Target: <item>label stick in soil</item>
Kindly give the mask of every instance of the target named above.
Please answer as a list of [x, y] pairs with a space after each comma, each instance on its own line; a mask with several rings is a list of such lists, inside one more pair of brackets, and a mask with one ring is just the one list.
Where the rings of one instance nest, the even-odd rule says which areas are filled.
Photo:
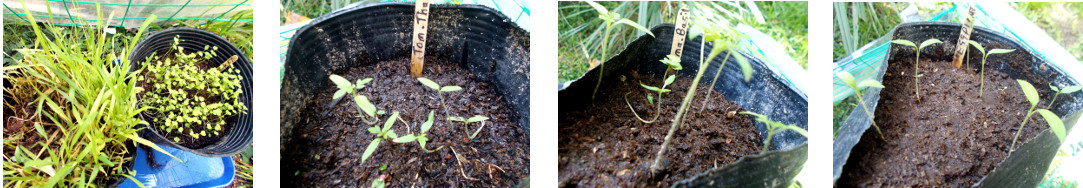
[[957, 68], [961, 68], [964, 56], [968, 48], [968, 43], [965, 41], [969, 40], [971, 33], [973, 30], [973, 21], [976, 10], [975, 6], [971, 6], [968, 10], [966, 17], [963, 22], [963, 27], [960, 32], [959, 38], [956, 45], [955, 44], [956, 49], [954, 53], [954, 57], [952, 65]]
[[687, 30], [689, 26], [688, 21], [690, 18], [690, 11], [686, 8], [681, 8], [677, 14], [675, 26], [676, 26], [671, 47], [671, 51], [670, 55], [674, 55], [678, 57], [678, 58], [682, 56], [682, 52], [687, 36]]
[[414, 15], [415, 15], [412, 39], [412, 44], [411, 75], [415, 77], [421, 77], [424, 64], [424, 59], [429, 16], [430, 12], [429, 10], [430, 4], [428, 0], [417, 0], [415, 4], [415, 10]]

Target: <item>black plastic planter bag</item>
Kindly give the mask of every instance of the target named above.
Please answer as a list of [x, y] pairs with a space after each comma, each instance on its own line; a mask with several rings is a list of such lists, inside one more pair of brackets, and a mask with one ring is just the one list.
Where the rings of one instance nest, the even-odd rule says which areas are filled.
[[[725, 187], [781, 187], [788, 186], [800, 171], [807, 158], [807, 138], [790, 130], [774, 135], [769, 153], [744, 156], [735, 162], [721, 167], [715, 168], [691, 178], [677, 182], [673, 187], [700, 187], [704, 186]], [[802, 94], [766, 67], [765, 63], [749, 55], [741, 53], [733, 53], [733, 55], [743, 55], [749, 60], [754, 70], [752, 79], [745, 83], [743, 74], [735, 58], [729, 58], [718, 80], [713, 89], [723, 94], [726, 99], [734, 102], [746, 110], [765, 115], [772, 120], [799, 126], [807, 130], [807, 97]], [[631, 43], [624, 50], [606, 62], [603, 84], [619, 82], [617, 73], [633, 70], [661, 77], [667, 66], [656, 61], [642, 61], [663, 59], [670, 51], [674, 29], [673, 24], [662, 24], [651, 29], [655, 37], [644, 35]], [[559, 92], [559, 110], [563, 112], [578, 110], [592, 104], [589, 97], [595, 86], [600, 68], [593, 68]], [[679, 72], [681, 79], [693, 79], [699, 69], [701, 37], [692, 40], [686, 41], [681, 62], [684, 69]], [[710, 62], [700, 84], [709, 84], [712, 76], [718, 69], [727, 53], [724, 52]], [[757, 121], [757, 130], [762, 138], [766, 137], [766, 127]], [[704, 53], [708, 53], [713, 45], [707, 44]]]
[[[325, 88], [334, 87], [328, 79], [328, 74], [343, 72], [352, 67], [367, 66], [377, 66], [376, 62], [381, 62], [411, 57], [410, 43], [413, 30], [414, 8], [413, 3], [394, 3], [379, 3], [344, 9], [315, 19], [309, 24], [299, 29], [293, 37], [286, 55], [284, 76], [281, 91], [281, 144], [289, 143], [293, 140], [292, 129], [302, 123], [299, 116], [316, 94]], [[433, 5], [431, 9], [425, 59], [445, 59], [462, 67], [476, 76], [472, 81], [489, 83], [495, 86], [497, 92], [516, 113], [518, 126], [529, 133], [529, 33], [516, 25], [501, 13], [488, 7], [473, 5]]]
[[[1037, 136], [1030, 140], [1020, 139], [1021, 144], [992, 170], [989, 174], [973, 186], [1020, 187], [1035, 187], [1040, 183], [1061, 143], [1046, 125]], [[1049, 63], [1012, 38], [981, 27], [975, 27], [970, 39], [982, 44], [999, 43], [1018, 50], [1012, 53], [1025, 54], [1031, 61], [1019, 63], [1033, 68], [1015, 68], [1007, 62], [990, 59], [984, 68], [1005, 73], [1014, 79], [1033, 80], [1037, 78], [1044, 79], [1055, 85], [1081, 85], [1073, 78], [1069, 77], [1059, 68]], [[852, 149], [870, 126], [869, 115], [862, 110], [853, 110], [840, 128], [834, 142], [834, 179], [837, 181]], [[894, 39], [904, 39], [912, 41], [922, 41], [934, 37], [943, 40], [945, 44], [955, 44], [962, 25], [954, 23], [932, 22], [917, 22], [897, 25], [891, 34]], [[1056, 114], [1060, 114], [1065, 126], [1066, 132], [1070, 132], [1072, 127], [1079, 119], [1083, 105], [1083, 97], [1077, 92], [1072, 94], [1061, 94], [1050, 110]], [[881, 88], [870, 88], [865, 91], [864, 100], [870, 109], [875, 109], [878, 102]], [[883, 61], [885, 63], [873, 78], [881, 81], [887, 67], [886, 62], [899, 51], [897, 44], [893, 46]], [[922, 52], [953, 51], [954, 47], [942, 47], [935, 44]], [[1047, 86], [1036, 86], [1039, 91], [1049, 90]], [[912, 48], [899, 53], [905, 54], [913, 53]], [[968, 64], [976, 69], [981, 63]], [[977, 51], [972, 46], [968, 51]], [[1044, 101], [1047, 96], [1042, 96]]]
[[231, 65], [239, 70], [242, 80], [241, 95], [240, 99], [248, 109], [246, 112], [238, 114], [235, 121], [225, 122], [232, 125], [228, 133], [215, 143], [201, 148], [187, 148], [167, 139], [155, 130], [154, 122], [148, 122], [153, 125], [140, 131], [140, 136], [157, 144], [177, 148], [203, 156], [212, 157], [219, 157], [230, 156], [243, 151], [251, 145], [253, 132], [252, 127], [252, 76], [253, 72], [250, 59], [227, 40], [213, 33], [203, 30], [192, 28], [171, 28], [151, 34], [136, 44], [129, 58], [133, 70], [140, 69], [139, 63], [145, 61], [152, 53], [165, 54], [170, 51], [175, 37], [179, 36], [181, 41], [178, 46], [190, 49], [202, 49], [207, 45], [219, 47], [214, 58], [210, 59], [217, 66], [236, 54], [239, 59]]

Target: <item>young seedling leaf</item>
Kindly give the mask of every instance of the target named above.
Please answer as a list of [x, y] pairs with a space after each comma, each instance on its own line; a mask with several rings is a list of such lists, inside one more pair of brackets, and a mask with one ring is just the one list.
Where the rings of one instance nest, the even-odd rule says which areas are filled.
[[930, 39], [929, 39], [923, 42], [922, 43], [918, 48], [921, 49], [933, 44], [943, 43], [942, 42], [942, 41], [938, 39], [934, 38]]
[[669, 75], [664, 82], [663, 87], [667, 86], [671, 84], [675, 81], [676, 76], [674, 75]]
[[392, 113], [392, 114], [385, 122], [384, 126], [382, 128], [382, 132], [388, 132], [388, 131], [395, 123], [399, 116], [399, 112], [396, 111]]
[[600, 15], [604, 15], [609, 14], [609, 11], [603, 6], [597, 3], [590, 1], [586, 1], [586, 3], [587, 3], [596, 10], [599, 14]]
[[884, 88], [884, 86], [879, 82], [875, 80], [863, 80], [856, 86], [859, 88], [871, 87], [880, 88]]
[[632, 27], [636, 29], [646, 33], [651, 36], [654, 37], [653, 33], [648, 29], [641, 25], [640, 25], [637, 23], [625, 18], [626, 19], [621, 19], [615, 23], [618, 24], [624, 24]]
[[385, 137], [391, 139], [395, 139], [399, 137], [395, 132], [394, 130], [388, 130]]
[[900, 40], [893, 40], [890, 42], [897, 44], [909, 46], [913, 47], [917, 47], [913, 42], [906, 40], [898, 39]]
[[347, 90], [337, 90], [333, 96], [333, 99], [338, 99], [342, 97], [346, 94], [347, 94]]
[[1057, 93], [1060, 93], [1060, 91], [1058, 87], [1051, 85], [1049, 85], [1050, 89]]
[[362, 156], [362, 160], [361, 163], [363, 163], [375, 152], [379, 145], [382, 138], [376, 138], [368, 145]]
[[466, 120], [462, 117], [458, 117], [456, 116], [454, 117], [447, 117], [447, 120], [452, 121], [458, 121], [462, 122]]
[[1059, 116], [1050, 111], [1046, 109], [1038, 109], [1037, 111], [1043, 116], [1049, 126], [1051, 131], [1056, 135], [1062, 143], [1065, 139], [1065, 129], [1062, 121]]
[[998, 54], [1009, 53], [1015, 51], [1015, 49], [993, 49], [989, 51], [987, 55]]
[[1028, 101], [1030, 102], [1031, 106], [1035, 106], [1038, 102], [1039, 98], [1038, 94], [1036, 90], [1029, 82], [1019, 79], [1017, 79], [1017, 83], [1018, 82]]
[[440, 89], [440, 85], [434, 82], [433, 81], [423, 77], [420, 77], [416, 79], [424, 85], [435, 90], [439, 91]]
[[473, 117], [472, 117], [466, 120], [465, 123], [469, 123], [476, 122], [485, 121], [489, 119], [488, 117], [478, 115]]
[[977, 41], [970, 40], [965, 41], [970, 44], [972, 46], [979, 50], [983, 55], [986, 54], [984, 47], [976, 42]]
[[367, 131], [373, 134], [378, 134], [382, 131], [381, 130], [379, 127], [373, 126], [374, 127], [370, 127], [366, 130], [369, 130]]
[[1066, 94], [1075, 92], [1080, 90], [1083, 89], [1083, 86], [1068, 86], [1070, 87], [1066, 87], [1059, 93], [1063, 93]]
[[679, 70], [683, 69], [682, 65], [680, 63], [681, 59], [678, 57], [674, 55], [667, 55], [664, 59], [659, 61], [665, 64], [671, 69], [675, 70]]
[[427, 132], [430, 129], [434, 122], [434, 111], [430, 111], [430, 112], [426, 121], [426, 122], [423, 123], [421, 127], [421, 133], [423, 134]]
[[372, 78], [364, 78], [366, 79], [357, 80], [355, 86], [359, 89], [364, 87], [364, 85], [372, 81], [374, 79]]
[[842, 71], [838, 73], [837, 72], [836, 76], [845, 83], [856, 90], [858, 88], [855, 82], [855, 79], [852, 74], [846, 71]]
[[341, 90], [348, 90], [353, 89], [353, 86], [348, 80], [341, 76], [337, 75], [332, 75], [328, 78]]
[[442, 92], [446, 92], [459, 91], [463, 89], [459, 86], [444, 86], [438, 91]]
[[399, 143], [406, 143], [413, 142], [418, 139], [417, 138], [416, 136], [412, 134], [408, 134], [398, 138], [394, 139], [394, 142]]
[[746, 82], [750, 81], [753, 71], [750, 64], [746, 58], [742, 55], [737, 55], [735, 56], [739, 66], [741, 67], [745, 82]]
[[366, 96], [360, 95], [356, 95], [354, 98], [356, 104], [361, 108], [364, 113], [370, 116], [376, 116], [376, 107], [368, 100]]
[[642, 83], [639, 84], [646, 89], [653, 91], [657, 91], [656, 92], [660, 90], [660, 88], [652, 86], [646, 85]]

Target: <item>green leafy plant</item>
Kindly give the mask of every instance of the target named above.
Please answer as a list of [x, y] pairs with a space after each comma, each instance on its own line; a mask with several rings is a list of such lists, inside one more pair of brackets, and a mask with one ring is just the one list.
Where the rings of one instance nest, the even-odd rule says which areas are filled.
[[[136, 126], [147, 123], [135, 117], [146, 109], [137, 105], [139, 89], [131, 71], [128, 56], [135, 43], [130, 43], [117, 53], [105, 50], [109, 39], [105, 29], [113, 16], [103, 18], [99, 3], [94, 5], [98, 15], [96, 24], [81, 22], [77, 25], [96, 25], [91, 27], [79, 27], [63, 28], [48, 22], [38, 23], [33, 16], [26, 17], [33, 31], [34, 49], [19, 49], [22, 57], [4, 66], [5, 87], [4, 94], [6, 111], [5, 128], [16, 123], [22, 124], [27, 130], [10, 132], [5, 130], [3, 144], [5, 152], [3, 164], [5, 187], [87, 187], [103, 184], [116, 174], [130, 179], [134, 171], [126, 170], [122, 165], [132, 160], [127, 154], [133, 152], [123, 145], [134, 143], [144, 145], [173, 157], [155, 144], [138, 136]], [[151, 15], [143, 22], [133, 40], [139, 40], [156, 17]], [[31, 15], [25, 4], [21, 2], [25, 15]], [[31, 137], [39, 137], [43, 139], [27, 140]], [[47, 3], [45, 10], [52, 10]], [[136, 178], [131, 180], [141, 184]]]
[[429, 79], [422, 77], [416, 79], [424, 85], [438, 92], [438, 95], [441, 101], [441, 105], [444, 109], [445, 115], [447, 117], [451, 117], [447, 109], [447, 104], [446, 106], [445, 100], [442, 93], [449, 92], [459, 91], [463, 89], [459, 86], [442, 86]]
[[1014, 150], [1014, 146], [1020, 133], [1023, 129], [1030, 117], [1032, 115], [1036, 112], [1043, 116], [1049, 126], [1051, 131], [1056, 135], [1061, 142], [1063, 142], [1065, 138], [1065, 128], [1059, 116], [1058, 116], [1048, 109], [1035, 109], [1039, 101], [1039, 95], [1035, 88], [1028, 81], [1017, 79], [1022, 91], [1030, 104], [1031, 104], [1031, 108], [1027, 112], [1019, 129], [1013, 138], [1012, 144], [1009, 149]]
[[365, 87], [365, 85], [373, 80], [372, 78], [359, 79], [352, 83], [342, 76], [332, 74], [328, 78], [337, 86], [338, 90], [334, 93], [331, 105], [336, 104], [344, 96], [348, 94], [352, 96], [363, 122], [370, 125], [377, 123], [379, 120], [377, 115], [383, 114], [368, 100], [367, 96], [355, 92]]
[[469, 131], [469, 129], [468, 124], [476, 122], [480, 122], [480, 126], [473, 134], [468, 137], [470, 140], [474, 139], [477, 135], [485, 126], [485, 121], [489, 120], [489, 118], [484, 116], [478, 115], [469, 118], [457, 117], [448, 117], [448, 120], [452, 121], [456, 121], [463, 122], [465, 130]]
[[363, 154], [361, 163], [364, 163], [376, 150], [380, 144], [381, 141], [386, 140], [394, 140], [398, 138], [398, 135], [391, 128], [396, 122], [399, 118], [399, 112], [395, 111], [384, 123], [383, 127], [377, 126], [370, 127], [367, 129], [369, 133], [375, 134], [376, 138], [369, 144]]
[[231, 67], [232, 61], [222, 63], [220, 68], [213, 67], [203, 70], [197, 67], [209, 61], [216, 56], [217, 46], [206, 46], [201, 50], [189, 51], [180, 45], [181, 39], [175, 35], [168, 54], [159, 55], [155, 54], [140, 64], [145, 72], [139, 74], [135, 80], [146, 83], [143, 94], [142, 105], [149, 108], [145, 114], [156, 124], [157, 130], [173, 136], [174, 142], [181, 142], [180, 136], [186, 136], [197, 139], [206, 136], [215, 136], [225, 131], [222, 126], [226, 124], [227, 118], [246, 112], [247, 108], [240, 100], [242, 78], [239, 74], [239, 70]]
[[[614, 25], [624, 24], [630, 26], [646, 33], [653, 37], [654, 37], [653, 33], [649, 30], [635, 22], [632, 21], [626, 18], [622, 18], [620, 14], [616, 12], [611, 12], [607, 9], [599, 4], [591, 1], [585, 1], [599, 13], [599, 19], [604, 21], [606, 30], [602, 41], [602, 55], [597, 57], [604, 59], [608, 57], [606, 53], [608, 49], [608, 41], [610, 33]], [[595, 88], [592, 93], [591, 99], [594, 100], [596, 92], [600, 86], [603, 76], [605, 63], [600, 63], [598, 66], [599, 70], [598, 81]]]
[[799, 133], [803, 136], [807, 137], [808, 135], [807, 131], [795, 125], [789, 124], [784, 124], [780, 122], [772, 121], [765, 116], [757, 113], [746, 111], [744, 111], [739, 113], [742, 114], [755, 116], [757, 121], [764, 123], [768, 132], [767, 137], [764, 141], [764, 146], [761, 152], [762, 155], [767, 152], [769, 148], [770, 142], [773, 136], [778, 133], [789, 130]]
[[920, 60], [920, 53], [922, 49], [933, 44], [938, 44], [943, 42], [940, 40], [935, 38], [931, 38], [926, 40], [920, 44], [920, 46], [915, 45], [913, 42], [906, 40], [901, 39], [890, 41], [893, 43], [913, 47], [916, 49], [915, 63], [914, 79], [915, 77], [915, 91], [917, 100], [920, 101], [920, 91], [918, 83], [918, 78], [922, 75], [918, 75], [918, 67]]
[[1077, 86], [1079, 85], [1074, 86], [1070, 86], [1062, 88], [1059, 88], [1055, 86], [1051, 85], [1050, 84], [1051, 91], [1052, 90], [1056, 93], [1049, 104], [1048, 103], [1047, 109], [1051, 107], [1055, 101], [1057, 97], [1061, 94], [1066, 94], [1073, 93], [1082, 89], [1083, 89], [1083, 86]]
[[986, 60], [989, 55], [998, 54], [1009, 53], [1015, 51], [1015, 49], [992, 49], [987, 53], [982, 45], [978, 44], [976, 41], [970, 40], [965, 41], [980, 51], [983, 55], [982, 59], [981, 66], [979, 94], [979, 97], [981, 97], [983, 93], [984, 79], [984, 65], [986, 64]]
[[443, 148], [443, 145], [433, 150], [427, 149], [426, 144], [429, 139], [426, 134], [430, 129], [434, 123], [434, 111], [430, 111], [429, 115], [427, 120], [422, 124], [421, 129], [418, 135], [411, 134], [405, 135], [394, 140], [394, 142], [399, 143], [407, 143], [417, 141], [422, 149], [426, 152], [430, 153], [439, 150]]
[[873, 126], [877, 131], [882, 139], [884, 139], [883, 134], [880, 129], [875, 122], [873, 118], [872, 120], [873, 115], [865, 103], [862, 95], [861, 88], [873, 87], [876, 88], [885, 88], [879, 81], [869, 79], [859, 82], [855, 82], [854, 76], [850, 73], [846, 71], [840, 71], [836, 76], [845, 83], [852, 88], [855, 92], [855, 97], [856, 97], [870, 119], [869, 119]]
[[640, 82], [640, 85], [644, 88], [648, 90], [658, 92], [657, 103], [654, 102], [653, 98], [649, 95], [647, 95], [649, 103], [655, 104], [656, 107], [655, 114], [650, 120], [646, 120], [640, 117], [633, 107], [629, 101], [627, 96], [633, 92], [625, 93], [624, 98], [626, 103], [633, 113], [635, 118], [640, 121], [646, 123], [651, 123], [657, 120], [660, 115], [661, 110], [661, 106], [662, 94], [672, 91], [665, 88], [675, 81], [676, 75], [677, 74], [669, 75], [669, 69], [677, 71], [681, 70], [683, 68], [680, 64], [680, 58], [674, 55], [667, 55], [666, 59], [660, 60], [660, 61], [668, 66], [665, 75], [668, 75], [664, 81], [661, 87], [648, 86]]

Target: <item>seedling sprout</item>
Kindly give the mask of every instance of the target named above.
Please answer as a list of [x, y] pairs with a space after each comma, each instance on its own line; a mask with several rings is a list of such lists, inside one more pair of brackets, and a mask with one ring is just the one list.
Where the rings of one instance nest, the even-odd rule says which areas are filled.
[[852, 74], [846, 71], [842, 71], [837, 74], [838, 77], [855, 91], [855, 96], [861, 104], [866, 113], [867, 114], [872, 125], [877, 131], [882, 139], [884, 139], [883, 134], [880, 129], [876, 124], [873, 118], [873, 114], [868, 108], [864, 101], [860, 88], [874, 87], [875, 88], [885, 88], [879, 81], [869, 79], [863, 80], [859, 83], [855, 82], [855, 79]]
[[[615, 25], [624, 24], [644, 32], [654, 37], [652, 32], [641, 25], [626, 18], [622, 18], [620, 14], [616, 12], [610, 12], [604, 7], [597, 3], [590, 1], [585, 1], [597, 11], [599, 15], [599, 19], [603, 20], [605, 24], [605, 30], [602, 42], [602, 54], [599, 58], [608, 58], [606, 53], [608, 49], [608, 39], [610, 32]], [[605, 62], [598, 65], [599, 70], [598, 81], [595, 88], [592, 93], [591, 99], [594, 100], [596, 92], [600, 86], [603, 76]]]
[[1013, 138], [1012, 144], [1009, 149], [1014, 150], [1014, 145], [1016, 142], [1020, 133], [1025, 126], [1030, 116], [1036, 112], [1042, 115], [1046, 122], [1050, 127], [1050, 129], [1058, 138], [1062, 143], [1065, 138], [1065, 128], [1059, 116], [1055, 114], [1047, 109], [1035, 109], [1039, 101], [1039, 95], [1035, 88], [1029, 82], [1019, 79], [1017, 81], [1031, 106], [1030, 110], [1028, 110], [1019, 129]]
[[920, 101], [920, 89], [918, 83], [918, 78], [922, 75], [918, 75], [918, 67], [920, 60], [920, 53], [922, 49], [933, 44], [943, 43], [938, 39], [933, 38], [923, 41], [920, 46], [916, 46], [913, 42], [906, 40], [901, 39], [890, 41], [893, 43], [913, 47], [917, 48], [916, 49], [915, 64], [914, 62], [915, 68], [914, 74], [915, 82], [915, 91], [917, 100]]
[[980, 51], [983, 55], [981, 65], [980, 82], [979, 93], [979, 97], [981, 97], [983, 93], [984, 79], [984, 65], [986, 64], [986, 60], [989, 55], [997, 54], [1008, 53], [1015, 51], [1015, 49], [992, 49], [987, 54], [983, 46], [972, 40], [967, 40], [967, 44], [968, 43], [973, 46]]

